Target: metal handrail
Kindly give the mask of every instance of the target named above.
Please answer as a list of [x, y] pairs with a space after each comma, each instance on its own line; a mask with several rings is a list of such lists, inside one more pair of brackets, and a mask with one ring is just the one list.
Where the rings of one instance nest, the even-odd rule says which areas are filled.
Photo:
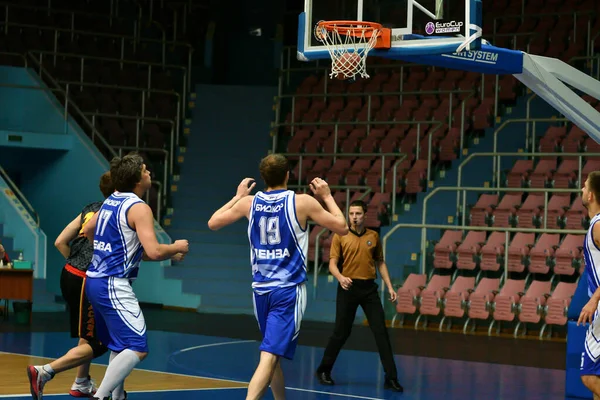
[[[393, 226], [393, 228], [385, 234], [382, 240], [382, 244], [384, 255], [384, 259], [387, 259], [387, 243], [389, 239], [395, 232], [401, 228], [410, 229], [408, 228], [422, 229], [422, 237], [426, 237], [426, 229], [470, 231], [501, 232], [506, 232], [505, 240], [504, 267], [504, 279], [508, 279], [508, 267], [507, 269], [509, 242], [508, 237], [510, 233], [519, 233], [517, 232], [539, 234], [539, 233], [562, 234], [585, 235], [587, 231], [583, 230], [555, 229], [543, 229], [521, 228], [497, 227], [463, 226], [449, 225], [400, 223]], [[420, 248], [422, 252], [421, 256], [422, 260], [420, 274], [426, 274], [425, 256], [426, 244]]]
[[36, 222], [37, 227], [40, 228], [40, 218], [38, 214], [22, 192], [20, 191], [18, 187], [11, 179], [4, 169], [0, 165], [0, 174], [5, 182], [6, 181], [12, 191], [16, 194], [19, 199], [25, 206], [31, 216]]
[[[510, 119], [506, 120], [499, 126], [494, 130], [493, 139], [493, 152], [497, 154], [498, 140], [498, 134], [507, 126], [514, 123], [533, 123], [532, 142], [532, 148], [535, 148], [535, 127], [537, 122], [569, 122], [569, 120], [565, 118], [554, 118], [522, 118]], [[496, 167], [494, 166], [494, 176], [496, 176]]]
[[[142, 116], [145, 116], [144, 99], [144, 94], [154, 94], [152, 93], [161, 94], [172, 95], [177, 98], [177, 113], [175, 121], [176, 125], [175, 130], [179, 136], [180, 130], [180, 119], [181, 96], [178, 92], [174, 91], [170, 91], [154, 89], [144, 89], [136, 87], [125, 86], [83, 82], [71, 81], [58, 80], [59, 83], [64, 84], [68, 87], [70, 85], [92, 87], [115, 89], [121, 90], [130, 91], [142, 92]], [[178, 139], [177, 135], [176, 139]]]
[[[161, 218], [162, 204], [162, 192], [163, 190], [161, 182], [156, 180], [152, 180], [150, 184], [158, 186], [157, 195], [157, 203], [156, 214], [155, 219], [160, 222]], [[145, 198], [145, 202], [150, 205], [150, 193], [149, 189], [146, 193]]]
[[169, 119], [157, 118], [151, 117], [129, 116], [124, 115], [103, 113], [93, 112], [85, 112], [84, 115], [91, 116], [95, 126], [95, 117], [104, 117], [114, 119], [119, 119], [136, 120], [136, 147], [139, 148], [139, 136], [140, 132], [139, 127], [139, 121], [143, 121], [162, 122], [171, 124], [170, 140], [169, 163], [169, 171], [173, 172], [173, 162], [174, 140], [174, 128], [175, 124], [173, 120]]
[[[43, 27], [31, 24], [12, 23], [8, 21], [2, 21], [0, 24], [5, 26], [5, 31], [11, 26], [21, 28], [33, 28], [41, 30], [55, 31], [55, 37], [59, 32], [63, 32], [71, 34], [88, 35], [95, 37], [103, 37], [121, 40], [122, 45], [121, 52], [123, 55], [124, 51], [124, 41], [126, 40], [132, 42], [134, 48], [141, 42], [154, 43], [162, 44], [162, 66], [166, 65], [166, 45], [187, 47], [188, 55], [188, 67], [191, 71], [192, 55], [194, 49], [191, 44], [183, 42], [172, 42], [164, 40], [149, 39], [133, 36], [113, 34], [97, 32], [83, 31], [52, 27]], [[189, 85], [191, 85], [191, 78], [187, 83], [189, 90]], [[57, 45], [57, 41], [55, 38], [55, 48]]]
[[[392, 214], [395, 214], [396, 204], [396, 189], [397, 167], [406, 159], [407, 155], [404, 153], [281, 153], [289, 158], [292, 157], [298, 157], [299, 161], [298, 170], [299, 170], [298, 179], [298, 184], [293, 186], [303, 187], [308, 185], [302, 185], [302, 161], [304, 157], [329, 157], [333, 156], [335, 163], [336, 157], [381, 157], [382, 161], [381, 172], [381, 193], [385, 193], [385, 158], [388, 157], [398, 158], [392, 167], [393, 169], [392, 200]], [[337, 186], [331, 186], [331, 188], [355, 188], [355, 186], [349, 185], [341, 185]]]
[[18, 57], [23, 59], [24, 65], [24, 67], [28, 67], [28, 64], [27, 59], [24, 54], [20, 53], [3, 51], [0, 51], [0, 55], [6, 55]]
[[[84, 122], [92, 132], [92, 137], [96, 135], [112, 156], [116, 156], [116, 152], [103, 136], [93, 125], [74, 102], [70, 99], [68, 93], [64, 90], [52, 76], [41, 64], [34, 56], [31, 52], [27, 52], [27, 56], [39, 69], [39, 74], [41, 79], [43, 80], [45, 75], [55, 88], [62, 92], [65, 97], [65, 103], [71, 103], [71, 108]], [[67, 110], [68, 104], [65, 107]]]
[[164, 190], [163, 194], [166, 198], [167, 194], [167, 187], [168, 165], [168, 161], [169, 153], [166, 149], [154, 148], [143, 147], [131, 146], [112, 146], [119, 151], [118, 152], [119, 157], [122, 157], [122, 150], [132, 150], [145, 152], [150, 153], [160, 153], [164, 154], [164, 164], [163, 181], [161, 185], [163, 192]]
[[[187, 99], [187, 93], [188, 89], [186, 82], [189, 76], [187, 68], [179, 65], [169, 65], [171, 64], [164, 65], [157, 63], [144, 62], [128, 60], [123, 60], [115, 58], [93, 56], [89, 56], [70, 53], [59, 53], [48, 51], [40, 51], [37, 50], [28, 52], [30, 54], [39, 54], [39, 61], [36, 60], [40, 66], [43, 62], [43, 55], [48, 55], [64, 57], [69, 57], [79, 59], [81, 63], [81, 67], [80, 71], [81, 79], [83, 82], [84, 60], [94, 60], [111, 62], [123, 64], [123, 63], [127, 64], [144, 65], [148, 67], [148, 84], [147, 88], [150, 89], [152, 80], [152, 67], [156, 67], [181, 70], [183, 71], [183, 82], [181, 98]], [[182, 101], [182, 105], [181, 115], [185, 115], [184, 105]]]
[[[462, 187], [462, 175], [463, 167], [476, 157], [493, 157], [493, 163], [496, 167], [496, 174], [494, 177], [495, 183], [494, 188], [500, 188], [500, 177], [501, 157], [573, 157], [578, 157], [578, 181], [581, 186], [583, 163], [583, 157], [600, 157], [600, 153], [544, 153], [502, 152], [495, 153], [487, 152], [482, 152], [480, 153], [472, 153], [464, 159], [458, 167], [457, 187]], [[460, 211], [459, 200], [460, 202], [460, 194], [457, 193], [457, 212], [456, 217], [458, 218]], [[464, 223], [464, 210], [463, 208], [463, 225]], [[490, 191], [494, 191], [493, 188], [489, 188]], [[465, 201], [463, 198], [463, 205]]]
[[[495, 191], [523, 193], [544, 193], [544, 225], [547, 225], [547, 217], [549, 194], [552, 193], [579, 193], [580, 189], [560, 189], [538, 188], [496, 188]], [[440, 191], [463, 191], [463, 198], [466, 199], [466, 191], [477, 192], [487, 192], [491, 191], [490, 188], [474, 187], [443, 187], [441, 186], [434, 189], [423, 198], [422, 224], [426, 224], [427, 204], [430, 198]], [[421, 241], [421, 247], [423, 251], [426, 244], [426, 236], [422, 236]], [[522, 231], [526, 228], [514, 228], [518, 231]], [[425, 261], [423, 258], [423, 269]], [[423, 230], [423, 235], [426, 233]]]

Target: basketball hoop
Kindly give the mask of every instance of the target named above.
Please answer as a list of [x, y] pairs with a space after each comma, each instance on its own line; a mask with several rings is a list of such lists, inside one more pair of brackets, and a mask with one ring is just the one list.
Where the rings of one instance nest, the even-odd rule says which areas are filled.
[[332, 65], [331, 78], [346, 79], [351, 79], [358, 75], [364, 78], [369, 78], [366, 69], [366, 59], [370, 50], [374, 48], [390, 48], [391, 36], [391, 29], [383, 28], [381, 24], [377, 23], [361, 21], [321, 21], [315, 26], [314, 36], [325, 45], [331, 55]]

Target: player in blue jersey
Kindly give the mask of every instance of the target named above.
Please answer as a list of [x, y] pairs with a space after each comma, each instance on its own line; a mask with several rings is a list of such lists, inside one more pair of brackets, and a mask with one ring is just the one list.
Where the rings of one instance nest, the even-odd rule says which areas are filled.
[[582, 382], [593, 394], [594, 400], [600, 400], [600, 339], [600, 320], [598, 316], [598, 304], [600, 300], [600, 227], [597, 223], [600, 219], [600, 172], [594, 171], [589, 174], [582, 190], [582, 203], [588, 209], [588, 214], [591, 219], [589, 228], [584, 240], [584, 252], [585, 266], [588, 278], [588, 292], [590, 299], [587, 304], [583, 307], [577, 323], [590, 323], [586, 336], [580, 370]]
[[117, 157], [111, 161], [110, 173], [116, 191], [106, 199], [100, 209], [84, 228], [85, 235], [93, 242], [94, 252], [90, 266], [86, 274], [86, 293], [95, 313], [97, 337], [111, 350], [110, 362], [95, 398], [104, 399], [122, 400], [127, 397], [122, 387], [124, 380], [141, 360], [146, 357], [148, 349], [145, 320], [137, 299], [130, 284], [138, 275], [139, 264], [142, 259], [158, 261], [188, 252], [188, 240], [178, 240], [171, 244], [159, 244], [154, 228], [154, 221], [152, 210], [141, 198], [151, 186], [150, 172], [146, 168], [141, 156], [134, 153], [121, 158]]
[[327, 212], [312, 195], [296, 194], [287, 188], [289, 176], [289, 162], [282, 154], [271, 154], [261, 160], [259, 169], [267, 190], [249, 196], [256, 183], [250, 178], [246, 178], [241, 182], [233, 199], [214, 213], [208, 222], [209, 229], [217, 230], [245, 217], [249, 220], [248, 229], [253, 279], [252, 287], [255, 312], [263, 338], [260, 348], [261, 352], [259, 364], [248, 386], [247, 399], [260, 399], [270, 384], [275, 400], [285, 399], [284, 380], [279, 361], [281, 357], [292, 359], [295, 353], [300, 327], [306, 304], [306, 287], [307, 256], [309, 233], [306, 221], [312, 220], [340, 235], [345, 235], [349, 232], [346, 220], [336, 203], [326, 182], [316, 177], [310, 184], [311, 191], [326, 204]]

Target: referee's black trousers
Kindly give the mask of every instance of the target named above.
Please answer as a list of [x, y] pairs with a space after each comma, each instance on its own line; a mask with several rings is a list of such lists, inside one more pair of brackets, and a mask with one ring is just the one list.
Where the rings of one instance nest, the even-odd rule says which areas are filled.
[[320, 365], [316, 371], [330, 373], [341, 349], [350, 335], [358, 306], [361, 306], [369, 323], [370, 328], [374, 336], [380, 357], [387, 379], [397, 379], [397, 372], [390, 341], [385, 322], [385, 317], [378, 290], [378, 286], [374, 280], [354, 280], [349, 290], [344, 290], [338, 283], [336, 305], [336, 316], [334, 332], [330, 338]]

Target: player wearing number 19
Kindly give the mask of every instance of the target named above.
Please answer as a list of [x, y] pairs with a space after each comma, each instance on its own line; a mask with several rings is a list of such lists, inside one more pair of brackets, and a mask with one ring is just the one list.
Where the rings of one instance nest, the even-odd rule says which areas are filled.
[[154, 228], [154, 221], [152, 210], [141, 198], [151, 186], [150, 172], [146, 168], [141, 156], [134, 153], [121, 158], [116, 157], [111, 162], [111, 177], [116, 191], [105, 200], [100, 210], [83, 229], [88, 239], [93, 239], [94, 252], [91, 264], [87, 272], [86, 293], [95, 313], [97, 336], [112, 352], [109, 364], [101, 384], [96, 393], [96, 399], [106, 399], [112, 395], [112, 400], [121, 400], [126, 397], [122, 385], [125, 379], [139, 362], [147, 355], [148, 349], [145, 320], [136, 297], [132, 289], [131, 283], [138, 275], [139, 264], [142, 258], [156, 261], [170, 258], [180, 253], [188, 253], [188, 240], [178, 240], [171, 244], [159, 244]]
[[250, 243], [255, 312], [263, 338], [259, 363], [248, 387], [247, 400], [261, 399], [270, 384], [275, 400], [285, 399], [284, 380], [279, 361], [280, 357], [292, 359], [295, 353], [301, 322], [306, 305], [306, 289], [307, 255], [309, 234], [306, 223], [310, 219], [340, 235], [345, 235], [349, 232], [346, 220], [336, 203], [326, 182], [316, 177], [310, 184], [312, 192], [324, 202], [329, 211], [325, 210], [314, 197], [304, 194], [296, 194], [287, 188], [289, 173], [288, 160], [281, 154], [271, 154], [261, 160], [259, 170], [267, 188], [253, 196], [249, 195], [256, 183], [249, 185], [252, 179], [247, 177], [239, 185], [235, 197], [214, 213], [208, 223], [210, 229], [217, 230], [245, 217], [249, 219], [248, 234]]

